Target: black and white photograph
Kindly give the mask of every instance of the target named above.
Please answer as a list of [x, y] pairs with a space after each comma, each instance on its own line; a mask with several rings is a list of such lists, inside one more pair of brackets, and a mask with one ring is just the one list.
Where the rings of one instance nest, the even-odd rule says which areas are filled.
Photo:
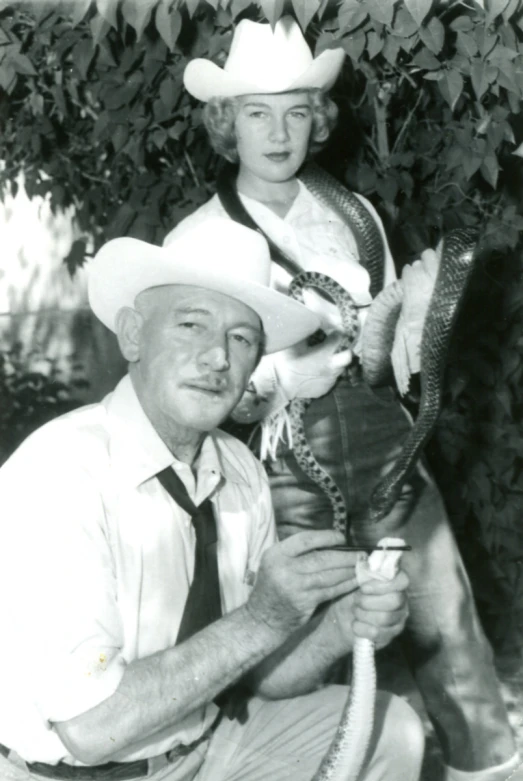
[[0, 781], [523, 781], [523, 0], [0, 0]]

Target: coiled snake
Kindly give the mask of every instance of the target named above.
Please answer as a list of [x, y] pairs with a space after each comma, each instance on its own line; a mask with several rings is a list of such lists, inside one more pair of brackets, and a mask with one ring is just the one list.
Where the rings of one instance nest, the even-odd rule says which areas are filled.
[[[415, 466], [422, 449], [431, 435], [441, 407], [444, 366], [452, 330], [462, 298], [472, 271], [477, 237], [474, 231], [459, 228], [444, 238], [440, 264], [422, 335], [421, 352], [421, 397], [418, 416], [393, 467], [374, 489], [369, 505], [369, 521], [378, 521], [387, 515], [395, 504], [405, 480]], [[312, 781], [354, 781], [358, 778], [372, 732], [376, 678], [372, 641], [357, 638], [353, 652], [353, 673], [351, 689], [337, 732], [325, 757]], [[358, 199], [339, 184], [334, 178], [315, 166], [308, 166], [300, 177], [309, 190], [329, 208], [336, 211], [351, 224], [358, 246], [361, 263], [366, 266], [371, 278], [371, 293], [376, 296], [383, 285], [383, 242], [375, 221]], [[347, 533], [347, 513], [343, 496], [335, 482], [317, 462], [307, 442], [304, 424], [304, 416], [311, 400], [294, 399], [289, 408], [295, 458], [302, 469], [326, 494], [332, 506], [335, 529]], [[319, 273], [305, 272], [294, 278], [288, 293], [301, 301], [304, 287], [316, 287], [329, 294], [340, 309], [345, 330], [340, 348], [352, 347], [359, 334], [357, 311], [349, 294], [333, 280]], [[381, 370], [373, 366], [365, 366], [365, 349], [362, 356], [364, 377], [379, 382]], [[401, 284], [395, 282], [396, 304], [392, 320], [397, 319], [401, 308]], [[388, 354], [383, 359], [383, 372], [387, 372]]]

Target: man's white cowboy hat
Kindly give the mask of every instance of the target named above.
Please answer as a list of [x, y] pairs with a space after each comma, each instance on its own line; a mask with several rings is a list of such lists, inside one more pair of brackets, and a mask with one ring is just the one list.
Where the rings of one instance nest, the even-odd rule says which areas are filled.
[[257, 313], [262, 322], [266, 338], [266, 353], [276, 352], [300, 341], [318, 329], [321, 324], [317, 316], [300, 303], [270, 288], [271, 261], [267, 242], [260, 234], [229, 219], [212, 217], [202, 226], [188, 231], [165, 247], [159, 247], [140, 240], [128, 237], [114, 239], [102, 246], [88, 266], [88, 294], [90, 306], [95, 314], [110, 330], [114, 331], [117, 312], [123, 307], [133, 307], [138, 294], [149, 288], [174, 284], [195, 286], [225, 294], [245, 304]]
[[213, 97], [231, 97], [250, 94], [268, 94], [315, 87], [327, 90], [333, 85], [340, 71], [344, 57], [344, 51], [340, 48], [326, 50], [314, 59], [297, 22], [291, 16], [285, 16], [276, 23], [274, 30], [267, 24], [243, 20], [238, 25], [234, 33], [229, 55], [223, 69], [207, 59], [197, 58], [188, 63], [184, 73], [184, 84], [189, 93], [204, 103]]

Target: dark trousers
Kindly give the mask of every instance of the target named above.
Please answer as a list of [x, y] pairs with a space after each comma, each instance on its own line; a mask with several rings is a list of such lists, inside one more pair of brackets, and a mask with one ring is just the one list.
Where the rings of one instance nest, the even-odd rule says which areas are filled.
[[[413, 547], [413, 551], [403, 555], [402, 563], [409, 576], [410, 617], [401, 641], [412, 672], [441, 743], [447, 764], [463, 770], [473, 770], [495, 766], [509, 759], [516, 751], [492, 661], [492, 653], [479, 622], [469, 582], [438, 490], [429, 474], [421, 465], [405, 486], [402, 495], [390, 514], [376, 525], [365, 521], [371, 490], [396, 457], [411, 424], [406, 414], [390, 388], [372, 389], [362, 382], [354, 386], [343, 378], [330, 394], [313, 402], [306, 413], [305, 424], [307, 437], [316, 458], [335, 480], [345, 496], [354, 540], [360, 543], [371, 544], [386, 536], [400, 536]], [[279, 534], [283, 537], [310, 528], [320, 529], [332, 527], [332, 512], [327, 497], [300, 470], [291, 451], [282, 449], [278, 460], [268, 466]]]

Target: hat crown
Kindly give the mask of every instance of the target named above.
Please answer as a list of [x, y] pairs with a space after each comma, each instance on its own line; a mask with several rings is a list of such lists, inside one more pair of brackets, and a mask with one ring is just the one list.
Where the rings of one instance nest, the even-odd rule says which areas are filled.
[[266, 240], [260, 234], [229, 219], [218, 217], [210, 217], [206, 222], [204, 228], [194, 229], [180, 236], [165, 247], [166, 263], [169, 259], [174, 270], [177, 264], [193, 267], [196, 281], [200, 278], [202, 287], [206, 287], [207, 274], [218, 269], [224, 277], [232, 276], [237, 279], [269, 287], [271, 260]]
[[298, 25], [292, 17], [286, 16], [279, 20], [273, 30], [270, 24], [256, 23], [249, 20], [242, 20], [236, 29], [233, 38], [229, 55], [223, 69], [229, 74], [265, 88], [269, 91], [274, 90], [279, 91], [283, 85], [290, 84], [309, 68], [314, 59]]
[[289, 15], [278, 20], [273, 30], [269, 24], [242, 20], [238, 25], [232, 39], [230, 53], [223, 68], [205, 58], [197, 58], [189, 62], [184, 71], [184, 84], [189, 93], [200, 100], [207, 101], [215, 97], [234, 97], [242, 95], [279, 93], [288, 91], [315, 88], [327, 90], [333, 85], [342, 65], [345, 50], [339, 46], [323, 50], [317, 57], [313, 56], [297, 22]]

